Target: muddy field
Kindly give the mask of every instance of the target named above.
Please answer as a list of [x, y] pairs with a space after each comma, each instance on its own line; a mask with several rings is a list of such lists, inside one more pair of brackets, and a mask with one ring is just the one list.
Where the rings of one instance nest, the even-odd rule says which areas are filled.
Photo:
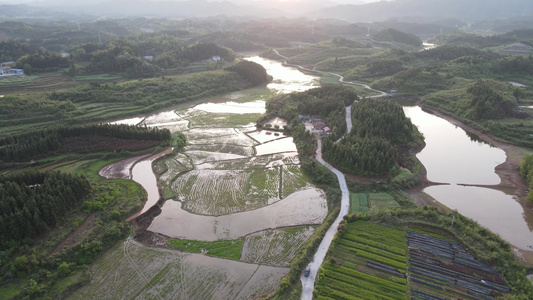
[[[326, 198], [323, 191], [314, 187], [303, 174], [293, 140], [281, 132], [257, 130], [255, 123], [265, 111], [264, 93], [272, 95], [273, 91], [253, 89], [250, 93], [246, 91], [229, 94], [196, 106], [125, 121], [182, 132], [188, 138], [185, 153], [173, 153], [153, 161], [153, 169], [164, 200], [134, 220], [135, 235], [144, 245], [130, 239], [103, 256], [94, 267], [91, 284], [79, 291], [71, 299], [101, 298], [106, 299], [255, 299], [274, 291], [288, 271], [287, 266], [299, 248], [314, 232], [314, 225], [323, 223], [328, 211]], [[241, 262], [176, 251], [166, 248], [169, 237], [193, 240], [209, 241], [244, 238]], [[121, 165], [109, 167], [104, 173], [127, 174], [133, 163], [126, 161]], [[302, 76], [301, 89], [311, 88], [313, 79]], [[282, 79], [276, 85], [283, 86]], [[274, 125], [282, 126], [281, 120]]]
[[111, 250], [99, 259], [92, 269], [92, 279], [90, 284], [85, 286], [72, 295], [67, 299], [253, 299], [274, 291], [282, 277], [288, 273], [288, 268], [272, 267], [210, 257], [198, 254], [191, 254], [166, 249], [146, 247], [128, 238], [124, 243], [119, 243]]
[[300, 247], [314, 232], [314, 227], [306, 226], [308, 227], [301, 227], [278, 229], [270, 229], [251, 234], [246, 236], [242, 251], [242, 255], [241, 260], [247, 262], [272, 265], [279, 266], [288, 267], [290, 262]]

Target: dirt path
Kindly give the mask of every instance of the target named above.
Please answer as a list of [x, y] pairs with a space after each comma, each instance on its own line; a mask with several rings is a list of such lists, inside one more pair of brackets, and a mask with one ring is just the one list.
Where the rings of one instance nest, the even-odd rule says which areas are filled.
[[80, 241], [81, 241], [82, 235], [88, 228], [94, 226], [95, 222], [96, 214], [92, 212], [86, 219], [79, 227], [62, 242], [58, 245], [50, 255], [51, 256], [52, 256], [60, 251], [66, 247], [70, 246]]
[[72, 160], [70, 161], [69, 161], [52, 165], [45, 167], [42, 168], [38, 171], [42, 172], [46, 172], [50, 170], [54, 169], [61, 166], [67, 165], [78, 161], [76, 160]]

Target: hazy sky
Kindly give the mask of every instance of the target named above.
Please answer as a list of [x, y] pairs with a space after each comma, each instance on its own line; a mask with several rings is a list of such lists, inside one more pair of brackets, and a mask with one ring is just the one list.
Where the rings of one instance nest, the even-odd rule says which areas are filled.
[[[92, 4], [109, 1], [110, 0], [0, 0], [0, 4], [41, 4], [45, 3], [56, 4], [69, 4], [67, 5], [82, 4], [86, 5], [88, 4]], [[367, 3], [372, 2], [383, 1], [381, 0], [328, 0], [334, 2], [341, 4], [345, 4], [366, 2]], [[239, 3], [246, 3], [253, 4], [254, 0], [224, 0], [227, 1]], [[147, 0], [150, 1], [189, 1], [187, 0]], [[282, 1], [301, 2], [305, 2], [309, 0], [284, 0]], [[260, 0], [258, 1], [274, 2], [281, 1], [279, 0]], [[213, 0], [216, 1], [223, 1], [221, 0]]]

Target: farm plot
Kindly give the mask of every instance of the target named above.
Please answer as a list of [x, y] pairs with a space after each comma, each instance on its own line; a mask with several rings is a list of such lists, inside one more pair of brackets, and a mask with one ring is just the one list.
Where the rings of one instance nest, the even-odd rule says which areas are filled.
[[244, 247], [243, 245], [241, 260], [247, 262], [287, 267], [294, 256], [303, 243], [314, 233], [314, 227], [306, 226], [308, 227], [302, 227], [279, 229], [271, 229], [251, 234], [245, 237]]
[[220, 299], [250, 299], [274, 291], [283, 276], [288, 272], [288, 268], [267, 267], [235, 261], [210, 257], [198, 254], [193, 254], [165, 249], [147, 247], [129, 239], [122, 244], [118, 243], [114, 248], [107, 252], [97, 261], [92, 269], [91, 283], [76, 291], [68, 299]]
[[223, 239], [233, 239], [270, 228], [297, 226], [304, 224], [322, 224], [327, 214], [327, 203], [323, 191], [315, 188], [311, 188], [293, 193], [286, 198], [271, 205], [254, 210], [216, 217], [196, 215], [183, 210], [180, 202], [168, 200], [163, 206], [161, 214], [156, 217], [149, 226], [148, 230], [175, 238], [208, 241]]
[[286, 135], [284, 133], [280, 133], [275, 131], [263, 130], [256, 130], [258, 131], [248, 132], [247, 135], [260, 143], [264, 143], [272, 141], [278, 139], [282, 138]]
[[190, 127], [195, 128], [201, 127], [206, 128], [220, 128], [243, 127], [247, 127], [251, 124], [255, 124], [256, 121], [264, 115], [260, 113], [239, 114], [225, 113], [212, 113], [200, 110], [193, 109], [182, 111], [176, 112], [181, 116], [190, 121]]
[[159, 179], [159, 182], [166, 186], [168, 186], [171, 181], [177, 176], [181, 173], [189, 171], [193, 169], [194, 167], [192, 163], [188, 157], [183, 154], [176, 154], [174, 155], [169, 155], [165, 156], [160, 159], [156, 160], [153, 165], [154, 172], [156, 173]]
[[502, 278], [497, 270], [491, 269], [468, 254], [465, 248], [453, 242], [413, 232], [408, 232], [408, 243], [410, 250], [409, 260], [411, 277], [411, 292], [414, 299], [427, 299], [431, 297], [471, 299], [490, 299], [502, 296], [506, 293], [510, 293], [510, 289]]
[[[264, 114], [266, 111], [265, 105], [265, 101], [261, 100], [254, 100], [256, 101], [240, 102], [229, 101], [216, 103], [211, 102], [205, 103], [200, 104], [194, 107], [195, 110], [199, 110], [211, 113], [215, 113], [220, 114], [220, 113], [239, 114]], [[239, 97], [239, 94], [234, 95]]]
[[279, 170], [275, 168], [270, 169], [254, 170], [194, 170], [179, 177], [171, 184], [171, 189], [176, 196], [176, 199], [183, 202], [183, 209], [193, 213], [205, 215], [222, 215], [254, 209], [268, 205], [269, 202], [274, 202], [279, 200]]
[[256, 155], [267, 155], [276, 153], [289, 152], [297, 152], [297, 149], [292, 137], [288, 137], [276, 140], [256, 146]]
[[390, 208], [400, 207], [400, 206], [390, 194], [386, 193], [369, 193], [368, 196], [370, 209], [379, 210]]
[[181, 121], [169, 122], [168, 123], [156, 124], [148, 125], [148, 127], [156, 127], [160, 129], [166, 129], [170, 130], [171, 133], [182, 132], [188, 129], [189, 127], [189, 121], [185, 120]]
[[323, 264], [317, 288], [319, 297], [324, 297], [334, 299], [407, 299], [406, 262], [406, 247], [405, 232], [363, 221], [358, 221], [347, 224], [347, 230], [333, 247], [331, 258]]
[[144, 119], [144, 117], [133, 117], [135, 118], [123, 119], [117, 121], [111, 122], [108, 124], [115, 125], [129, 125], [134, 126], [140, 124]]
[[199, 165], [205, 163], [221, 161], [226, 160], [232, 160], [246, 158], [240, 155], [234, 154], [217, 152], [203, 151], [187, 151], [186, 154], [193, 162], [194, 165]]
[[258, 143], [243, 133], [242, 131], [231, 128], [212, 128], [210, 129], [193, 129], [182, 132], [186, 135], [188, 143], [192, 145], [199, 145], [222, 144], [227, 144], [250, 147], [255, 145]]
[[225, 143], [223, 144], [208, 144], [190, 145], [185, 147], [185, 151], [206, 151], [233, 154], [243, 156], [250, 157], [254, 154], [253, 152], [253, 148], [249, 146], [245, 146], [235, 145]]
[[280, 167], [281, 173], [282, 188], [281, 197], [282, 198], [286, 197], [296, 191], [310, 186], [309, 182], [306, 176], [304, 175], [300, 166], [292, 165], [289, 165]]
[[276, 154], [267, 155], [261, 156], [256, 156], [238, 160], [224, 161], [213, 163], [215, 169], [239, 169], [262, 168], [271, 168], [284, 165], [299, 165], [300, 161], [297, 153], [278, 153]]
[[144, 119], [144, 121], [140, 124], [151, 125], [163, 125], [167, 123], [175, 122], [180, 121], [184, 121], [184, 119], [173, 111], [166, 111], [153, 115], [152, 115]]
[[368, 212], [369, 208], [368, 197], [366, 193], [352, 193], [350, 196], [350, 214], [354, 213], [355, 212], [364, 213]]

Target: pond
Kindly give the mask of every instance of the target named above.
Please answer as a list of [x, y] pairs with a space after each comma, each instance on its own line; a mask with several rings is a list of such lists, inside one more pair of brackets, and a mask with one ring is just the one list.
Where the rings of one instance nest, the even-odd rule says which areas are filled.
[[475, 136], [467, 134], [464, 130], [435, 115], [424, 111], [419, 107], [403, 107], [406, 114], [425, 136], [426, 147], [416, 156], [426, 168], [428, 180], [435, 182], [448, 184], [427, 187], [424, 192], [443, 204], [476, 221], [483, 226], [498, 234], [505, 240], [517, 247], [526, 250], [533, 244], [533, 233], [529, 224], [533, 224], [533, 219], [525, 213], [523, 208], [514, 195], [509, 195], [497, 190], [483, 187], [465, 186], [469, 184], [486, 185], [496, 185], [500, 183], [500, 178], [495, 172], [495, 167], [505, 161], [506, 156], [504, 151], [480, 140]]

